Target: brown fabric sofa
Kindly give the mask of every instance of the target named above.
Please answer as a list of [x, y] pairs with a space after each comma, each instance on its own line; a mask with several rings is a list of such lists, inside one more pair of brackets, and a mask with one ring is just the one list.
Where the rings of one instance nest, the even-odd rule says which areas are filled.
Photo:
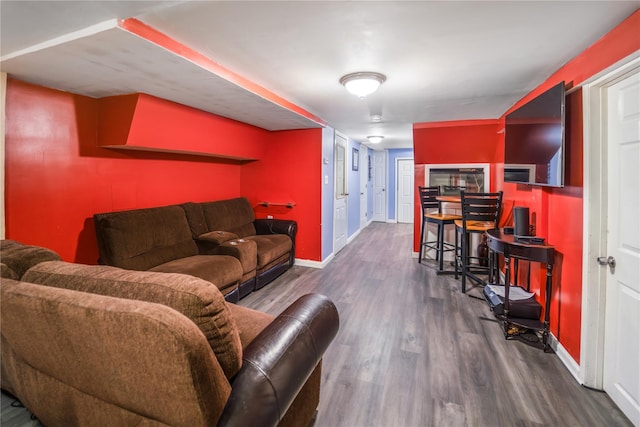
[[12, 240], [0, 240], [0, 260], [2, 271], [1, 277], [13, 279], [18, 279], [30, 268], [38, 263], [46, 261], [57, 261], [61, 260], [60, 256], [55, 252], [45, 248], [29, 245], [25, 245], [19, 242]]
[[323, 296], [310, 294], [302, 297], [276, 318], [225, 301], [218, 288], [209, 282], [189, 275], [125, 270], [108, 266], [89, 266], [52, 260], [57, 254], [33, 246], [21, 251], [25, 258], [9, 256], [3, 241], [0, 323], [2, 361], [0, 383], [2, 389], [16, 396], [46, 426], [114, 425], [227, 426], [307, 426], [313, 419], [319, 399], [322, 355], [337, 333], [338, 315], [334, 305]]
[[267, 219], [256, 219], [252, 206], [245, 197], [231, 199], [200, 203], [188, 203], [182, 204], [194, 239], [202, 254], [223, 254], [235, 256], [240, 260], [243, 267], [243, 277], [240, 287], [240, 299], [255, 289], [260, 289], [272, 281], [295, 263], [295, 239], [297, 232], [297, 225], [295, 221]]
[[189, 274], [208, 281], [216, 285], [228, 301], [237, 302], [239, 298], [238, 286], [243, 276], [243, 268], [237, 258], [229, 255], [210, 255], [200, 254], [197, 246], [191, 235], [191, 230], [183, 208], [177, 205], [94, 214], [94, 222], [100, 258], [99, 263], [130, 270]]

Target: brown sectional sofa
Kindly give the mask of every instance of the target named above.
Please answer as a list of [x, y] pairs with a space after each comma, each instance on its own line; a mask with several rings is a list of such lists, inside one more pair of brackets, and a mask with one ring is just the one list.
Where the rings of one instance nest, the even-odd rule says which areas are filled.
[[[273, 280], [294, 264], [295, 256], [295, 237], [297, 233], [297, 225], [295, 221], [267, 219], [256, 219], [252, 207], [246, 198], [241, 197], [232, 199], [201, 203], [186, 203], [182, 205], [187, 217], [193, 237], [202, 253], [209, 254], [229, 254], [237, 257], [242, 263], [244, 276], [240, 291], [241, 298], [254, 289], [260, 289]], [[249, 280], [251, 276], [255, 277], [255, 284]]]
[[183, 209], [177, 205], [97, 214], [94, 214], [94, 221], [100, 257], [99, 263], [130, 270], [180, 273], [189, 274], [215, 284], [228, 301], [238, 301], [238, 285], [242, 275], [242, 267], [237, 259], [231, 256], [219, 256], [201, 255], [196, 244], [192, 238], [189, 226]]
[[3, 240], [0, 247], [2, 266], [0, 322], [2, 361], [0, 383], [2, 389], [18, 398], [46, 426], [99, 425], [242, 426], [305, 426], [312, 422], [319, 399], [322, 355], [337, 333], [338, 315], [334, 305], [323, 296], [310, 294], [302, 297], [276, 318], [225, 301], [218, 288], [208, 281], [184, 274], [130, 271], [108, 266], [91, 266], [62, 262], [53, 251]]
[[217, 286], [228, 301], [234, 302], [270, 282], [293, 265], [295, 254], [295, 238], [297, 227], [296, 221], [270, 220], [256, 220], [251, 205], [245, 197], [204, 203], [195, 203], [95, 214], [94, 221], [100, 256], [99, 263], [132, 270], [183, 273], [193, 275], [209, 281]]

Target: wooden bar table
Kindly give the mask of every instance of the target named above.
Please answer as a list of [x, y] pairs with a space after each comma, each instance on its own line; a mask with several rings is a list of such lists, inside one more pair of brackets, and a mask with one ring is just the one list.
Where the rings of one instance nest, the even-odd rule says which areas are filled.
[[458, 194], [458, 196], [451, 196], [443, 195], [441, 196], [437, 196], [436, 199], [437, 200], [442, 203], [443, 202], [456, 203], [460, 204], [461, 202], [461, 198]]

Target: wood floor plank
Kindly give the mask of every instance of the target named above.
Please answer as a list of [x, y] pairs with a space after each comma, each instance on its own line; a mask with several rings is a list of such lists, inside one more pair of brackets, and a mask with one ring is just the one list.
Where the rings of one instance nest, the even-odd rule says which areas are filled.
[[[504, 339], [501, 329], [484, 301], [461, 294], [460, 283], [451, 276], [436, 276], [434, 260], [421, 265], [411, 255], [412, 225], [373, 223], [365, 229], [321, 271], [295, 267], [269, 286], [274, 286], [267, 292], [289, 297], [311, 291], [325, 294], [335, 302], [341, 315], [341, 328], [335, 341], [328, 349], [323, 366], [325, 374], [316, 426], [530, 426], [631, 426], [606, 394], [580, 387], [554, 354], [547, 354], [522, 342]], [[239, 303], [275, 314], [284, 308], [275, 298], [266, 303], [259, 291]], [[275, 289], [289, 282], [289, 273], [294, 273], [296, 286]], [[475, 287], [468, 293], [480, 296], [481, 288]], [[344, 379], [338, 382], [335, 372]]]
[[[333, 300], [340, 314], [340, 331], [324, 355], [321, 396], [315, 427], [434, 427], [447, 426], [492, 427], [496, 426], [625, 427], [632, 425], [604, 393], [581, 387], [562, 364], [558, 357], [516, 340], [505, 340], [501, 329], [484, 301], [460, 293], [460, 280], [435, 274], [436, 261], [417, 262], [412, 256], [413, 226], [409, 224], [371, 223], [323, 269], [295, 266], [267, 286], [240, 301], [241, 305], [277, 315], [300, 296], [313, 292], [324, 294]], [[32, 426], [27, 411], [22, 408], [23, 422], [12, 419], [6, 426]], [[5, 426], [6, 398], [3, 394], [2, 425]], [[481, 288], [473, 288], [469, 293], [480, 296]]]

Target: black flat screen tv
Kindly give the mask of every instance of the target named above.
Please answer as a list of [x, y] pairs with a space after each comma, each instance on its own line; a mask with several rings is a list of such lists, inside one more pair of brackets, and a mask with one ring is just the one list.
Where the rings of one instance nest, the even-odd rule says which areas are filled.
[[564, 183], [565, 141], [565, 84], [561, 82], [523, 105], [506, 116], [505, 135], [504, 181], [509, 182], [556, 187], [562, 187]]

